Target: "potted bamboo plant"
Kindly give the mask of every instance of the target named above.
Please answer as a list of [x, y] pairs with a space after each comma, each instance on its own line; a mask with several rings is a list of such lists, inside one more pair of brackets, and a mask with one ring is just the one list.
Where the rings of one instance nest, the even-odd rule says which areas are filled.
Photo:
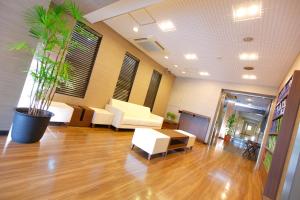
[[228, 143], [229, 142], [231, 141], [231, 138], [234, 131], [234, 123], [236, 122], [236, 118], [235, 114], [233, 114], [228, 118], [227, 123], [226, 129], [226, 134], [224, 138], [224, 141]]
[[49, 123], [50, 119], [53, 115], [48, 109], [52, 101], [55, 94], [56, 88], [63, 84], [67, 84], [70, 78], [70, 64], [64, 59], [68, 48], [77, 48], [71, 39], [72, 27], [69, 26], [69, 16], [75, 20], [82, 21], [82, 15], [77, 5], [68, 0], [60, 4], [56, 4], [47, 9], [42, 6], [37, 5], [28, 11], [25, 16], [25, 21], [29, 28], [29, 35], [39, 42], [38, 48], [31, 47], [25, 42], [20, 42], [12, 46], [12, 50], [22, 50], [31, 53], [37, 61], [35, 67], [29, 71], [30, 74], [33, 80], [30, 96], [30, 104], [28, 108], [16, 108], [12, 126], [12, 137], [13, 141], [21, 143], [31, 143], [39, 141], [42, 137]]

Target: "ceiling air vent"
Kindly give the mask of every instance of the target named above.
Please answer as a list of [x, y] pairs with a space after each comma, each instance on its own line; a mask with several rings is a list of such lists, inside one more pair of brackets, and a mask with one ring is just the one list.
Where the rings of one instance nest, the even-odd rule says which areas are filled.
[[138, 38], [133, 40], [137, 43], [135, 44], [137, 44], [145, 50], [151, 52], [153, 52], [164, 51], [164, 47], [158, 42], [152, 38]]

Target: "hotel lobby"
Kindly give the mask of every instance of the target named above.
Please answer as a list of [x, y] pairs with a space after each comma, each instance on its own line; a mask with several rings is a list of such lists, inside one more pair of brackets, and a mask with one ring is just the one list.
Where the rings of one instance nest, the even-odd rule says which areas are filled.
[[16, 199], [108, 199], [209, 200], [221, 199], [278, 200], [295, 200], [299, 198], [300, 176], [300, 111], [300, 0], [155, 0], [73, 0], [14, 0], [0, 2], [0, 58], [1, 62], [0, 85], [0, 200]]

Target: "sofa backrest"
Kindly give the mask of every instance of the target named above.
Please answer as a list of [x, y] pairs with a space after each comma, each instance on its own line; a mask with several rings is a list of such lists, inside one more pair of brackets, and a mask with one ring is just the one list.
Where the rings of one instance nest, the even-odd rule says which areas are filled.
[[150, 108], [143, 106], [127, 102], [122, 101], [115, 99], [111, 99], [109, 104], [112, 106], [117, 108], [121, 110], [126, 114], [124, 115], [135, 117], [149, 117], [150, 113]]

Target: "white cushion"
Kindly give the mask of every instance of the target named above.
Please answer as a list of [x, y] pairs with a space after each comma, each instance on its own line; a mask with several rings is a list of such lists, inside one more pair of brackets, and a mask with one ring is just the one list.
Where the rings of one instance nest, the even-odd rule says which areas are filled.
[[145, 118], [140, 118], [128, 116], [125, 116], [123, 119], [123, 124], [130, 125], [148, 126], [159, 126], [161, 124], [160, 121], [153, 119], [149, 117]]
[[143, 106], [131, 103], [118, 100], [114, 99], [111, 99], [110, 104], [112, 106], [117, 108], [121, 110], [129, 116], [136, 117], [147, 117], [149, 116], [151, 112], [150, 113], [150, 108]]

